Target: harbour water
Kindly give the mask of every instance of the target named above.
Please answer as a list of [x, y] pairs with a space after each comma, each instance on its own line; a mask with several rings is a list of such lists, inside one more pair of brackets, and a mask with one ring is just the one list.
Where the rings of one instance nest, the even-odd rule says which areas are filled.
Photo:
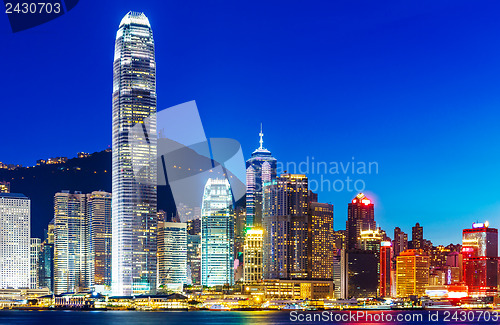
[[97, 325], [102, 324], [122, 325], [137, 324], [152, 324], [156, 325], [177, 324], [185, 325], [194, 324], [221, 324], [225, 325], [238, 324], [295, 324], [299, 323], [312, 324], [435, 324], [500, 324], [499, 312], [492, 310], [449, 310], [387, 311], [317, 311], [313, 312], [301, 311], [169, 311], [162, 312], [118, 311], [69, 311], [65, 310], [43, 311], [0, 310], [0, 324], [46, 324], [50, 325], [79, 324]]

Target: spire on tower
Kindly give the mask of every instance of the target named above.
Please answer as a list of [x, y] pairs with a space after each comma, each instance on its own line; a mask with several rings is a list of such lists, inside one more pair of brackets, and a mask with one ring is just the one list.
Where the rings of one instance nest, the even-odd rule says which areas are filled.
[[263, 149], [263, 135], [264, 135], [262, 131], [262, 122], [261, 125], [261, 129], [259, 135], [260, 136], [260, 140], [259, 141], [260, 145], [259, 149]]

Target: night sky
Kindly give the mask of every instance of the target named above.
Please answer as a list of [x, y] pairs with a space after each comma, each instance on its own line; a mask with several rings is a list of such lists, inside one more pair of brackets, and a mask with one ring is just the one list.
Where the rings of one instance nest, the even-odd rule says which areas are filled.
[[[48, 23], [26, 31], [12, 33], [5, 14], [0, 15], [2, 78], [1, 84], [2, 140], [0, 155], [1, 162], [34, 165], [37, 159], [55, 156], [75, 156], [78, 151], [95, 152], [111, 145], [111, 103], [114, 38], [121, 18], [130, 10], [145, 12], [152, 25], [156, 46], [158, 109], [196, 99], [207, 137], [230, 137], [241, 142], [246, 159], [257, 146], [260, 123], [264, 126], [264, 144], [281, 163], [309, 161], [332, 163], [373, 162], [378, 163], [378, 174], [342, 173], [323, 175], [329, 181], [350, 179], [364, 181], [368, 195], [375, 201], [375, 220], [392, 238], [395, 225], [410, 233], [411, 226], [418, 222], [424, 227], [424, 236], [436, 245], [461, 242], [461, 230], [477, 220], [489, 220], [492, 227], [500, 228], [499, 181], [500, 57], [500, 2], [496, 1], [285, 1], [81, 1], [73, 10]], [[345, 189], [339, 192], [325, 185], [318, 200], [335, 204], [335, 229], [344, 229], [348, 203], [357, 192]], [[314, 173], [311, 180], [321, 180], [321, 174]]]

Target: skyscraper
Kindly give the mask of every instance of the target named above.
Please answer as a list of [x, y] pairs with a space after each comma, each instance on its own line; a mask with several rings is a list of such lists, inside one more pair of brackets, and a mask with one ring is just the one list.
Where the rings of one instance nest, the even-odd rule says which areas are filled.
[[462, 248], [463, 262], [463, 279], [468, 288], [470, 296], [489, 296], [496, 295], [497, 288], [498, 264], [498, 230], [494, 228], [490, 228], [488, 222], [483, 223], [473, 223], [472, 228], [463, 230]]
[[[149, 20], [143, 13], [129, 12], [121, 21], [116, 36], [113, 69], [113, 119], [112, 142], [112, 279], [113, 293], [119, 295], [129, 295], [135, 293], [148, 293], [156, 289], [156, 216], [157, 210], [156, 165], [150, 162], [156, 162], [157, 139], [156, 122], [156, 68], [153, 35]], [[138, 123], [142, 124], [146, 141], [131, 146], [128, 138], [130, 129]], [[134, 172], [133, 166], [143, 166]]]
[[247, 230], [245, 239], [244, 250], [244, 283], [254, 283], [262, 280], [262, 258], [263, 238], [264, 230], [260, 228], [252, 227]]
[[30, 289], [39, 289], [39, 263], [41, 246], [41, 242], [40, 238], [31, 238], [30, 243]]
[[333, 269], [334, 247], [333, 224], [334, 220], [333, 209], [333, 205], [327, 203], [309, 202], [308, 227], [308, 279], [333, 280]]
[[308, 208], [308, 180], [305, 175], [297, 174], [283, 174], [274, 180], [264, 183], [263, 204], [263, 227], [265, 232], [263, 250], [263, 279], [294, 279], [307, 277], [307, 237], [308, 228], [307, 224]]
[[31, 213], [30, 206], [30, 199], [22, 194], [10, 193], [0, 193], [0, 289], [11, 288], [29, 288], [30, 284], [30, 217]]
[[392, 254], [392, 243], [389, 241], [383, 241], [380, 245], [380, 251], [379, 274], [379, 295], [382, 297], [387, 297], [391, 295], [391, 272], [392, 266], [391, 268]]
[[349, 249], [360, 248], [359, 239], [361, 231], [372, 230], [376, 230], [376, 224], [374, 218], [374, 205], [371, 200], [366, 197], [363, 193], [359, 193], [348, 205], [348, 220], [346, 221], [347, 241], [347, 248]]
[[234, 281], [233, 263], [234, 253], [234, 223], [232, 193], [228, 179], [213, 179], [209, 178], [205, 186], [202, 203], [201, 242], [202, 253], [201, 270], [202, 285], [207, 286], [225, 285], [227, 284], [232, 285]]
[[40, 268], [39, 275], [39, 284], [41, 288], [48, 288], [50, 292], [54, 292], [54, 227], [54, 218], [48, 225], [48, 227], [45, 233], [45, 239], [41, 244], [41, 248], [39, 264]]
[[376, 253], [377, 257], [379, 257], [380, 246], [382, 241], [383, 241], [383, 233], [379, 230], [381, 229], [372, 229], [374, 230], [369, 230], [361, 231], [359, 239], [359, 243], [360, 249], [372, 251]]
[[348, 293], [347, 284], [348, 280], [347, 271], [348, 271], [347, 266], [346, 250], [341, 248], [335, 248], [334, 251], [333, 265], [334, 287], [334, 295], [335, 299], [346, 299]]
[[394, 235], [393, 246], [394, 256], [396, 257], [402, 252], [408, 249], [408, 235], [402, 231], [398, 226], [394, 230]]
[[396, 276], [396, 288], [398, 297], [406, 297], [413, 295], [422, 296], [425, 292], [425, 288], [429, 283], [429, 257], [425, 255], [423, 250], [410, 249], [403, 252], [397, 257]]
[[201, 283], [201, 229], [199, 233], [193, 235], [189, 233], [187, 236], [187, 284], [200, 285]]
[[90, 253], [90, 230], [87, 217], [87, 204], [86, 195], [79, 192], [73, 194], [68, 191], [65, 191], [55, 194], [54, 200], [54, 292], [57, 294], [68, 292], [75, 292], [88, 291], [93, 285], [93, 279], [92, 275], [93, 267], [93, 262]]
[[424, 243], [423, 232], [423, 228], [419, 223], [415, 223], [417, 224], [413, 227], [412, 228], [412, 248], [415, 249], [424, 249]]
[[183, 286], [187, 281], [187, 224], [179, 222], [159, 222], [158, 225], [157, 246], [158, 260], [158, 287], [166, 290], [170, 289], [180, 291], [182, 291]]
[[89, 229], [89, 236], [90, 243], [89, 252], [93, 267], [92, 273], [94, 285], [111, 287], [111, 235], [111, 201], [112, 197], [111, 193], [100, 191], [95, 191], [87, 195], [87, 214]]
[[338, 230], [333, 232], [333, 236], [334, 244], [336, 249], [345, 249], [346, 247], [346, 231], [344, 230]]
[[262, 225], [262, 195], [263, 185], [265, 182], [269, 182], [276, 178], [276, 170], [277, 160], [272, 156], [270, 151], [263, 147], [263, 137], [262, 126], [259, 135], [260, 137], [260, 147], [254, 151], [251, 156], [246, 162], [246, 179], [247, 183], [246, 200], [246, 222], [248, 227], [256, 226], [258, 227]]
[[378, 270], [378, 260], [376, 252], [368, 250], [352, 249], [347, 251], [346, 256], [347, 262], [345, 266], [347, 267], [347, 296], [350, 297], [363, 298], [377, 296], [377, 290], [379, 281]]

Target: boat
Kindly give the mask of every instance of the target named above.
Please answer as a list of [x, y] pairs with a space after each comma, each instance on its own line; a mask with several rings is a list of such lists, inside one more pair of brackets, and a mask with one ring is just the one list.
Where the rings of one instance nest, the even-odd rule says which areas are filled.
[[210, 312], [211, 311], [227, 311], [231, 310], [230, 308], [220, 304], [215, 304], [209, 307]]
[[377, 305], [368, 305], [362, 306], [361, 310], [362, 309], [371, 310], [391, 310], [391, 305], [385, 304], [379, 304]]
[[287, 304], [281, 309], [286, 310], [301, 310], [304, 309], [297, 304], [293, 303], [289, 303]]
[[436, 301], [428, 300], [430, 301], [426, 301], [422, 302], [422, 307], [427, 310], [428, 309], [457, 309], [460, 307], [458, 306], [454, 306], [448, 301]]

